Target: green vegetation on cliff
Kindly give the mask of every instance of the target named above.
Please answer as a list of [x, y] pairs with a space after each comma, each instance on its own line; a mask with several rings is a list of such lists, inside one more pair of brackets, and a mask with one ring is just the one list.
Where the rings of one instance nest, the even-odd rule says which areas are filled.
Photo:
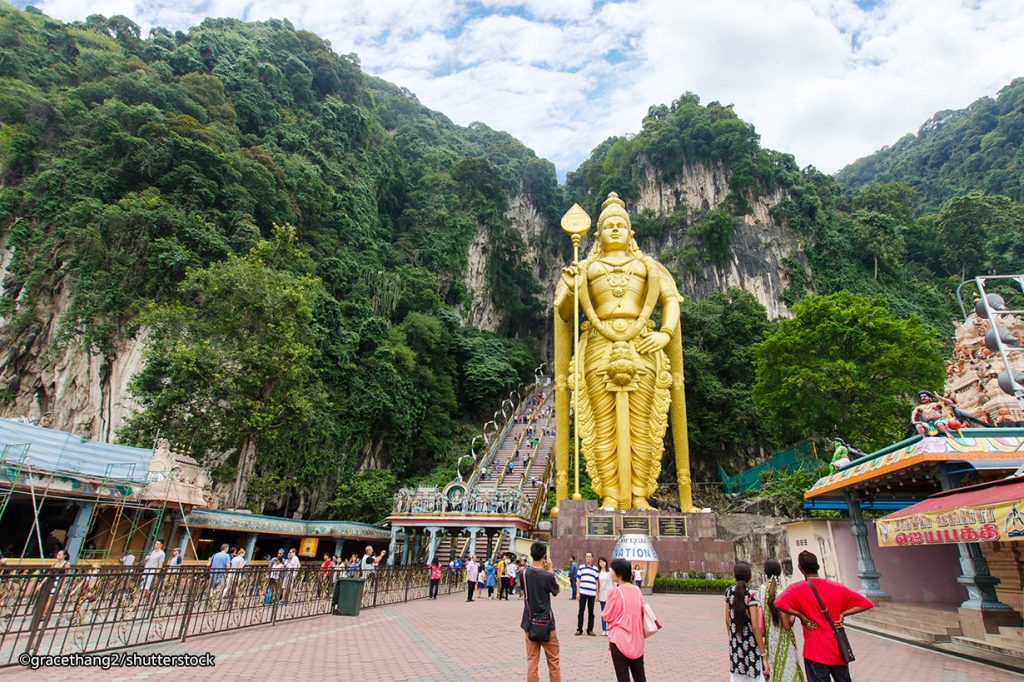
[[908, 134], [892, 145], [854, 162], [837, 173], [836, 178], [845, 191], [854, 193], [872, 182], [904, 182], [915, 190], [913, 204], [919, 212], [936, 212], [951, 198], [973, 191], [1007, 196], [1016, 201], [1024, 201], [1024, 77], [1018, 78], [1000, 90], [996, 98], [982, 97], [963, 110], [939, 111], [923, 124], [916, 135]]
[[[247, 504], [267, 511], [317, 513], [352, 510], [331, 500], [352, 495], [352, 473], [366, 467], [387, 467], [400, 481], [428, 474], [448, 462], [469, 427], [514, 385], [532, 377], [537, 348], [513, 337], [536, 334], [542, 321], [537, 285], [522, 257], [528, 245], [506, 216], [510, 197], [523, 193], [544, 215], [553, 216], [561, 203], [553, 166], [507, 135], [478, 124], [464, 129], [420, 105], [411, 94], [362, 74], [355, 55], [336, 55], [326, 41], [283, 20], [252, 23], [213, 18], [185, 33], [155, 28], [145, 40], [130, 19], [94, 16], [71, 25], [0, 3], [0, 220], [13, 253], [4, 282], [2, 312], [12, 321], [3, 348], [15, 358], [35, 341], [38, 325], [68, 292], [59, 343], [80, 342], [109, 365], [123, 341], [148, 328], [147, 364], [133, 385], [144, 411], [123, 429], [123, 438], [145, 445], [159, 433], [189, 447], [198, 456], [228, 452], [214, 474], [248, 488]], [[465, 278], [470, 242], [481, 232], [489, 239], [483, 295], [493, 298], [498, 336], [462, 326], [456, 311], [472, 302]]]
[[[790, 440], [841, 435], [866, 448], [897, 436], [908, 391], [937, 385], [935, 341], [947, 337], [955, 285], [976, 273], [1019, 271], [1024, 255], [1021, 172], [1022, 80], [961, 112], [942, 112], [913, 136], [830, 177], [762, 146], [756, 131], [729, 107], [687, 93], [669, 105], [651, 106], [639, 134], [605, 140], [559, 189], [553, 167], [509, 135], [478, 123], [464, 128], [422, 106], [410, 92], [362, 73], [355, 55], [336, 55], [325, 40], [282, 21], [208, 20], [184, 33], [155, 28], [146, 39], [128, 18], [94, 16], [72, 25], [0, 4], [0, 224], [9, 251], [0, 309], [9, 324], [0, 345], [7, 371], [78, 344], [98, 356], [100, 377], [108, 377], [127, 339], [146, 334], [145, 366], [131, 385], [142, 411], [121, 430], [122, 439], [145, 446], [160, 433], [206, 458], [238, 502], [262, 511], [378, 520], [395, 484], [447, 478], [469, 435], [514, 384], [532, 377], [547, 321], [529, 259], [541, 252], [564, 256], [567, 242], [555, 226], [569, 196], [595, 215], [608, 191], [617, 191], [632, 209], [640, 198], [701, 176], [714, 183], [698, 206], [677, 195], [670, 211], [635, 213], [636, 239], [704, 297], [683, 304], [692, 451], [697, 471], [708, 474], [716, 461], [738, 469]], [[748, 249], [774, 252], [756, 267], [782, 270], [778, 295], [796, 315], [792, 321], [772, 322], [754, 295], [732, 288], [724, 275], [740, 257], [740, 233]], [[546, 224], [526, 235], [507, 216], [525, 203]], [[891, 400], [866, 402], [877, 375], [885, 375]], [[493, 312], [485, 333], [462, 322], [482, 308]], [[14, 379], [2, 395], [25, 391]]]

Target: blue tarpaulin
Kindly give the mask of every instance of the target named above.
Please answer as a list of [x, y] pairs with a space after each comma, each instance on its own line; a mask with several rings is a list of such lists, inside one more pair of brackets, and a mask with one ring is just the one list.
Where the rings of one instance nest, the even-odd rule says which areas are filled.
[[71, 433], [37, 426], [9, 419], [0, 418], [0, 458], [6, 453], [6, 461], [0, 463], [7, 466], [17, 466], [22, 459], [23, 447], [28, 444], [26, 463], [34, 469], [58, 472], [69, 472], [96, 478], [106, 477], [135, 482], [145, 482], [152, 454], [151, 450], [90, 440]]

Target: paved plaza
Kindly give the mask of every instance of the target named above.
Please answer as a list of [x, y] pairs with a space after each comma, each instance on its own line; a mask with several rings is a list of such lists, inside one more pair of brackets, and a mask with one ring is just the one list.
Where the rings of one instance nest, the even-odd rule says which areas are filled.
[[[48, 670], [32, 673], [12, 668], [0, 674], [0, 680], [31, 676], [32, 680], [132, 680], [136, 679], [199, 680], [255, 680], [286, 679], [290, 681], [341, 679], [369, 682], [411, 681], [418, 682], [488, 680], [519, 680], [525, 677], [523, 634], [519, 627], [522, 604], [519, 600], [466, 602], [456, 595], [363, 611], [358, 618], [325, 616], [195, 638], [186, 642], [144, 646], [138, 652], [215, 654], [215, 669]], [[650, 682], [729, 679], [723, 601], [716, 595], [658, 595], [648, 598], [666, 629], [648, 641], [646, 660]], [[851, 630], [851, 640], [858, 657], [853, 669], [857, 682], [879, 681], [989, 682], [1024, 679], [1019, 675]], [[564, 594], [556, 599], [556, 621], [561, 642], [563, 680], [601, 682], [614, 679], [604, 637], [574, 637], [576, 604]]]

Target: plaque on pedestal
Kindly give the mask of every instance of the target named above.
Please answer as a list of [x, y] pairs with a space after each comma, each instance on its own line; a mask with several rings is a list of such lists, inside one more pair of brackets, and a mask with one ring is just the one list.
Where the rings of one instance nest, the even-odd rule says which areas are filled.
[[620, 522], [620, 531], [623, 533], [641, 533], [649, 536], [651, 532], [651, 527], [650, 518], [646, 516], [622, 516]]
[[589, 536], [608, 537], [615, 537], [614, 516], [587, 516], [587, 530], [586, 534]]
[[658, 537], [687, 537], [686, 518], [681, 516], [658, 516]]

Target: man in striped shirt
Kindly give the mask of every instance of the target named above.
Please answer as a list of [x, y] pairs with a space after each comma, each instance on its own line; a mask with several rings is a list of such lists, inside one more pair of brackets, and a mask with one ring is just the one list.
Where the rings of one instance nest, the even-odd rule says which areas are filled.
[[593, 555], [590, 551], [585, 553], [585, 562], [579, 566], [577, 575], [579, 607], [578, 612], [578, 626], [575, 634], [578, 636], [583, 634], [583, 626], [584, 610], [588, 609], [587, 636], [595, 636], [594, 627], [595, 618], [594, 614], [595, 600], [597, 594], [599, 575], [597, 567], [593, 564]]

